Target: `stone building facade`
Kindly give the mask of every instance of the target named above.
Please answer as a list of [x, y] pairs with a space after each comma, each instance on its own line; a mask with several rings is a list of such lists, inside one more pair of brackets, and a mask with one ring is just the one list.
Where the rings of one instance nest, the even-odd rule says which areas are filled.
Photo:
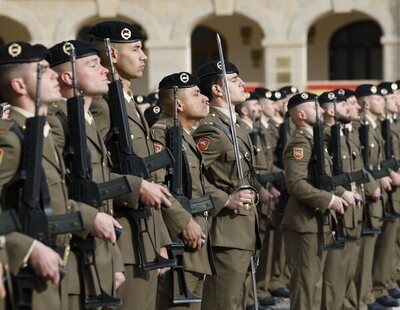
[[400, 40], [400, 0], [0, 0], [0, 44], [19, 39], [50, 46], [60, 41], [85, 36], [85, 29], [96, 22], [107, 19], [120, 19], [138, 24], [146, 35], [145, 48], [149, 58], [145, 77], [134, 86], [136, 93], [144, 93], [155, 90], [162, 76], [177, 71], [195, 71], [199, 63], [215, 57], [216, 50], [215, 33], [220, 33], [223, 39], [227, 59], [233, 60], [239, 67], [241, 76], [247, 81], [249, 86], [263, 85], [273, 89], [284, 84], [293, 84], [303, 88], [315, 85], [350, 83], [354, 80], [395, 80], [400, 78]]

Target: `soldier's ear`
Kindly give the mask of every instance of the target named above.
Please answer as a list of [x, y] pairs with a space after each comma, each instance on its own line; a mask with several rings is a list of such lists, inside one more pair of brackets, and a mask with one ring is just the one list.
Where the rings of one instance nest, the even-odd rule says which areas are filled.
[[66, 72], [62, 72], [59, 76], [60, 80], [65, 84], [71, 86], [72, 86], [72, 72], [68, 71], [64, 71]]
[[10, 85], [11, 87], [14, 92], [19, 95], [25, 95], [27, 92], [26, 84], [25, 83], [23, 79], [24, 78], [13, 78], [12, 80], [11, 78]]
[[216, 84], [213, 84], [211, 88], [212, 94], [216, 97], [223, 97], [223, 91], [221, 86]]
[[118, 56], [118, 51], [115, 47], [111, 46], [111, 56], [113, 63], [117, 63], [118, 58], [119, 54]]
[[177, 104], [177, 111], [179, 112], [183, 112], [184, 108], [184, 104], [183, 104], [181, 99], [178, 99]]

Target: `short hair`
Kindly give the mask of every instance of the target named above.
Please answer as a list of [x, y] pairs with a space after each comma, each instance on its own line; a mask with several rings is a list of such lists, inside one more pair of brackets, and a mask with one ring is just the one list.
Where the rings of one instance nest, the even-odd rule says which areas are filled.
[[211, 75], [204, 77], [201, 80], [200, 78], [200, 82], [199, 89], [200, 87], [200, 92], [205, 96], [211, 101], [213, 99], [212, 88], [213, 85], [218, 85], [222, 86], [222, 75], [218, 74], [216, 75]]
[[10, 81], [14, 78], [15, 78], [17, 73], [19, 72], [23, 73], [25, 70], [22, 69], [28, 64], [24, 63], [14, 64], [16, 63], [12, 64], [0, 65], [0, 97], [4, 100], [8, 102], [9, 102], [12, 95], [12, 92], [10, 86]]

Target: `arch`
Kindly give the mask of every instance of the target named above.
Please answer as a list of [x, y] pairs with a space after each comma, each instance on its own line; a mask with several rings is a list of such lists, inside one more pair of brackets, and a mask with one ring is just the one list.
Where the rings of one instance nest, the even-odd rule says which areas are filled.
[[46, 41], [47, 34], [44, 27], [34, 14], [20, 5], [15, 4], [8, 1], [9, 2], [2, 2], [0, 6], [1, 7], [0, 16], [4, 16], [13, 20], [17, 22], [23, 26], [28, 32], [30, 37], [30, 41], [35, 42], [41, 42]]
[[331, 36], [329, 44], [329, 80], [348, 80], [382, 79], [382, 46], [380, 42], [382, 31], [379, 25], [374, 21], [357, 21], [341, 27]]
[[[332, 11], [332, 5], [330, 1], [324, 0], [325, 1], [311, 2], [302, 9], [302, 13], [296, 15], [289, 27], [288, 32], [288, 39], [297, 41], [306, 42], [308, 30], [317, 20], [331, 13], [336, 13]], [[359, 0], [357, 1], [353, 1], [352, 10], [366, 14], [380, 25], [384, 36], [395, 34], [396, 27], [393, 22], [393, 19], [390, 15], [388, 10], [383, 10], [377, 6], [376, 2]]]
[[[196, 7], [191, 7], [191, 14], [187, 14], [179, 15], [178, 17], [172, 25], [171, 30], [170, 37], [172, 41], [185, 42], [187, 45], [190, 41], [191, 34], [198, 24], [199, 25], [203, 21], [211, 17], [219, 17], [214, 14], [214, 8], [211, 1], [206, 4], [204, 2], [197, 2]], [[243, 1], [244, 2], [237, 1], [233, 13], [239, 14], [247, 18], [259, 26], [263, 33], [263, 37], [266, 38], [266, 29], [275, 28], [268, 17], [271, 13], [266, 10], [262, 10], [258, 7], [249, 6], [249, 2]]]
[[[89, 2], [76, 7], [67, 14], [60, 22], [57, 26], [54, 36], [54, 40], [57, 42], [64, 40], [70, 39], [75, 37], [79, 30], [89, 20], [98, 18], [97, 12], [97, 8], [94, 2]], [[129, 20], [134, 21], [141, 25], [148, 38], [153, 39], [162, 36], [162, 30], [155, 18], [142, 8], [131, 3], [125, 2], [121, 2], [118, 8], [117, 14]]]

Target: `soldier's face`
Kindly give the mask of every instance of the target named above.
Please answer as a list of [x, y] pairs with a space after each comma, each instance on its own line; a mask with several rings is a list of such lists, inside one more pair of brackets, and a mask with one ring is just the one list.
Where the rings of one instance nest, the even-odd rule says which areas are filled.
[[384, 111], [384, 100], [382, 96], [376, 95], [372, 95], [367, 98], [369, 105], [369, 109], [371, 113], [378, 116], [383, 115]]
[[260, 105], [259, 105], [257, 100], [252, 100], [248, 101], [247, 105], [246, 109], [247, 108], [250, 119], [251, 118], [255, 117], [255, 119], [259, 119], [260, 117]]
[[341, 101], [336, 104], [336, 109], [337, 117], [340, 122], [345, 123], [345, 124], [350, 122], [349, 109], [347, 104], [346, 101]]
[[388, 112], [391, 113], [397, 113], [397, 98], [395, 94], [391, 94], [386, 96], [386, 107]]
[[353, 96], [349, 98], [346, 101], [349, 111], [349, 116], [352, 121], [359, 120], [359, 113], [361, 109], [361, 107], [358, 102], [356, 98]]
[[86, 96], [99, 96], [103, 95], [108, 92], [108, 84], [109, 82], [107, 78], [108, 69], [107, 69], [100, 64], [100, 58], [96, 55], [92, 55], [84, 58], [77, 59], [76, 63], [76, 67], [78, 87]]
[[195, 120], [200, 120], [207, 116], [209, 112], [209, 103], [208, 98], [200, 93], [200, 89], [196, 86], [190, 88], [180, 89], [179, 100], [180, 100], [181, 108], [180, 115], [186, 119]]
[[[42, 104], [47, 105], [51, 104], [57, 101], [61, 100], [62, 96], [60, 92], [60, 88], [58, 80], [58, 74], [50, 68], [49, 63], [45, 60], [43, 60], [39, 63], [43, 66], [42, 77], [40, 87], [40, 100]], [[37, 63], [30, 63], [29, 66], [29, 77], [26, 82], [27, 89], [30, 94], [30, 97], [34, 100], [36, 96], [37, 74]]]
[[145, 54], [142, 49], [142, 41], [136, 41], [138, 42], [119, 44], [117, 46], [117, 61], [115, 65], [118, 73], [122, 78], [127, 79], [133, 79], [142, 77], [145, 69], [147, 58]]
[[233, 74], [227, 74], [228, 86], [231, 98], [232, 104], [234, 104], [235, 105], [245, 101], [246, 99], [246, 94], [244, 88], [245, 83], [243, 81], [236, 73], [231, 73]]
[[259, 101], [262, 113], [264, 115], [269, 118], [275, 116], [276, 110], [275, 106], [273, 101], [270, 100], [265, 98], [261, 98]]

